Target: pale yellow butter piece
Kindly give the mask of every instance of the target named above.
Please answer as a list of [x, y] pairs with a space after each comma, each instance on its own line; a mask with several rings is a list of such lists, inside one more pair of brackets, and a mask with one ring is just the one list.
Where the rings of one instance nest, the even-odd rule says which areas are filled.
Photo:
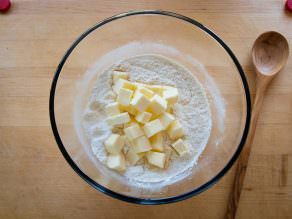
[[115, 93], [118, 94], [120, 89], [123, 88], [127, 89], [135, 91], [134, 90], [136, 89], [136, 85], [124, 79], [120, 78], [119, 78], [112, 87]]
[[136, 92], [140, 92], [141, 93], [146, 97], [149, 99], [150, 99], [154, 96], [154, 92], [151, 90], [147, 88], [142, 86], [138, 86], [136, 90]]
[[137, 138], [132, 141], [133, 145], [132, 147], [135, 153], [140, 153], [144, 152], [149, 151], [152, 149], [150, 142], [148, 138], [144, 136], [142, 136]]
[[165, 156], [165, 161], [164, 168], [168, 168], [170, 161], [170, 159], [172, 154], [172, 150], [168, 145], [167, 148], [166, 146], [164, 150]]
[[172, 122], [175, 120], [175, 117], [171, 114], [167, 112], [164, 112], [163, 114], [158, 117], [158, 118], [161, 122], [165, 129], [167, 129], [171, 123]]
[[128, 150], [128, 151], [126, 155], [126, 159], [131, 165], [135, 165], [144, 155], [144, 153], [136, 153], [132, 147]]
[[164, 137], [162, 133], [157, 133], [157, 134], [153, 136], [149, 139], [152, 147], [153, 152], [154, 151], [163, 152], [164, 148]]
[[108, 153], [115, 154], [117, 154], [121, 152], [124, 146], [125, 142], [124, 136], [121, 136], [117, 134], [111, 134], [109, 138], [105, 141], [105, 147]]
[[124, 155], [121, 153], [117, 154], [110, 154], [107, 158], [107, 166], [111, 169], [121, 172], [122, 172], [126, 170], [126, 164]]
[[154, 115], [158, 115], [166, 111], [167, 107], [167, 101], [162, 98], [162, 97], [158, 95], [154, 95], [151, 99], [151, 102], [149, 107], [149, 111]]
[[114, 70], [113, 73], [113, 79], [114, 83], [118, 81], [118, 79], [123, 79], [127, 80], [129, 78], [129, 74], [127, 72], [119, 71]]
[[130, 113], [132, 115], [137, 115], [138, 112], [135, 107], [131, 104], [127, 105], [129, 106], [124, 106], [120, 105], [120, 109], [121, 111]]
[[108, 116], [112, 116], [115, 115], [120, 114], [120, 110], [119, 105], [117, 102], [115, 102], [108, 104], [105, 108], [106, 113]]
[[129, 106], [130, 104], [133, 93], [133, 91], [128, 89], [122, 88], [121, 88], [118, 93], [117, 102], [123, 106]]
[[135, 84], [128, 81], [125, 83], [124, 82], [123, 88], [129, 89], [135, 91], [137, 87]]
[[114, 86], [113, 84], [112, 88], [117, 95], [119, 91], [122, 87], [123, 89], [124, 84], [128, 81], [127, 80], [120, 78], [116, 81], [115, 80]]
[[162, 124], [159, 119], [155, 119], [155, 120], [149, 122], [145, 124], [143, 128], [146, 136], [149, 138], [154, 135], [164, 130], [164, 128]]
[[160, 168], [164, 168], [166, 157], [164, 153], [157, 152], [151, 151], [150, 151], [146, 153], [146, 157], [149, 163], [150, 164]]
[[179, 155], [179, 156], [183, 156], [188, 153], [188, 148], [187, 146], [182, 139], [179, 139], [173, 143], [172, 142], [172, 146], [174, 149]]
[[124, 129], [124, 132], [128, 139], [132, 141], [133, 140], [136, 138], [140, 137], [140, 136], [144, 135], [144, 133], [140, 126], [138, 124], [132, 123], [134, 124]]
[[131, 102], [131, 106], [132, 104], [138, 111], [143, 112], [147, 109], [151, 102], [147, 97], [144, 97], [146, 96], [139, 92], [135, 94]]
[[177, 102], [178, 98], [178, 89], [176, 88], [172, 88], [174, 87], [167, 89], [163, 91], [163, 98], [167, 101], [168, 101], [169, 104], [175, 104]]
[[136, 120], [134, 119], [132, 118], [134, 117], [130, 117], [130, 122], [127, 123], [123, 125], [123, 127], [124, 129], [129, 127], [135, 124], [136, 124]]
[[163, 94], [163, 91], [166, 89], [162, 86], [158, 85], [147, 85], [146, 87], [151, 90], [156, 94], [160, 96], [164, 95]]
[[133, 146], [133, 142], [126, 137], [128, 136], [125, 136], [125, 145], [129, 147], [132, 146]]
[[123, 113], [122, 113], [106, 118], [107, 123], [111, 126], [114, 126], [124, 124], [130, 122], [130, 117], [128, 113], [129, 112], [125, 112]]
[[169, 136], [172, 140], [175, 140], [184, 136], [184, 132], [182, 126], [178, 120], [174, 120], [170, 125], [168, 129], [167, 128], [167, 132]]
[[148, 112], [140, 112], [136, 115], [135, 119], [139, 122], [143, 124], [147, 123], [151, 118], [152, 114]]

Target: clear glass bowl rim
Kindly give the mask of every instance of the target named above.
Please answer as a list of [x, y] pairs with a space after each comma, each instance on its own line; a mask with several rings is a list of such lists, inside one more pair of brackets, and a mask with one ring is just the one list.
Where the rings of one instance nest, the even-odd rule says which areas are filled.
[[[239, 156], [248, 135], [251, 115], [251, 101], [249, 87], [243, 70], [238, 60], [230, 48], [225, 44], [223, 40], [209, 29], [194, 19], [173, 12], [158, 10], [141, 10], [137, 11], [131, 11], [115, 15], [104, 20], [98, 23], [81, 34], [69, 48], [62, 58], [56, 70], [51, 86], [49, 101], [49, 111], [51, 126], [55, 139], [60, 150], [66, 160], [76, 173], [91, 186], [105, 194], [117, 199], [132, 203], [147, 205], [167, 204], [183, 200], [199, 194], [209, 188], [225, 175], [235, 162]], [[99, 184], [93, 180], [82, 171], [72, 159], [63, 144], [57, 128], [55, 117], [54, 104], [55, 94], [58, 78], [66, 61], [76, 46], [88, 35], [95, 30], [112, 21], [130, 16], [141, 15], [152, 15], [156, 15], [167, 16], [179, 19], [189, 23], [207, 33], [223, 47], [233, 61], [241, 78], [245, 93], [246, 107], [246, 114], [245, 125], [240, 142], [234, 154], [221, 171], [206, 183], [195, 189], [186, 193], [171, 197], [155, 199], [146, 199], [128, 196], [115, 192]]]

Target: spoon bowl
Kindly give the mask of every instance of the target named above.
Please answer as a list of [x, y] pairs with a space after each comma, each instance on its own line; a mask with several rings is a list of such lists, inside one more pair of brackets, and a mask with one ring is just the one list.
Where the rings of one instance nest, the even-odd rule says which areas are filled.
[[255, 67], [257, 72], [264, 75], [273, 75], [280, 71], [287, 61], [289, 53], [289, 48], [288, 43], [285, 37], [278, 33], [274, 31], [270, 31], [262, 34], [256, 40], [252, 49], [252, 55], [253, 63]]

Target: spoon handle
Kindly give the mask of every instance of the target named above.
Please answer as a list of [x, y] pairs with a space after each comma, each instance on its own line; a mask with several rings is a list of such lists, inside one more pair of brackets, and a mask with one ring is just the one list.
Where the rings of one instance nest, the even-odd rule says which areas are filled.
[[255, 133], [256, 126], [259, 114], [263, 101], [264, 96], [267, 86], [272, 78], [273, 77], [259, 76], [258, 74], [257, 83], [256, 93], [255, 100], [253, 106], [249, 134], [240, 156], [237, 163], [236, 171], [234, 180], [232, 190], [229, 201], [226, 215], [225, 219], [234, 219], [236, 215], [236, 212], [240, 198], [245, 176], [249, 158], [250, 153]]

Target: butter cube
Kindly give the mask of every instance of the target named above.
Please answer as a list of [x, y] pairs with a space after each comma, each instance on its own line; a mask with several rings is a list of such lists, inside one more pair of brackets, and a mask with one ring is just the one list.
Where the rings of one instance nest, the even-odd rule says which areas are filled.
[[143, 136], [142, 136], [140, 137], [139, 137], [133, 140], [133, 147], [132, 147], [135, 153], [140, 153], [144, 152], [149, 151], [152, 149], [151, 145], [147, 137]]
[[123, 112], [125, 113], [122, 113], [108, 117], [109, 118], [106, 118], [107, 123], [111, 126], [114, 126], [124, 124], [130, 122], [130, 117], [128, 113], [127, 112]]
[[117, 102], [123, 106], [129, 106], [130, 104], [131, 99], [133, 94], [133, 91], [128, 89], [122, 88], [121, 88], [118, 93]]
[[166, 157], [164, 153], [149, 151], [148, 153], [147, 151], [146, 157], [149, 163], [155, 166], [160, 168], [164, 168], [165, 161]]
[[132, 146], [133, 146], [133, 142], [127, 138], [127, 136], [124, 137], [125, 141], [125, 145], [129, 147]]
[[168, 127], [171, 123], [172, 122], [176, 119], [175, 118], [172, 114], [165, 112], [159, 117], [158, 118], [161, 122], [165, 129], [169, 128]]
[[170, 159], [172, 154], [172, 150], [168, 145], [167, 148], [166, 146], [164, 150], [165, 156], [165, 161], [164, 168], [168, 168], [170, 161]]
[[131, 116], [130, 118], [130, 122], [124, 124], [123, 127], [124, 129], [129, 127], [135, 124], [137, 124], [135, 120], [135, 118], [134, 120]]
[[123, 89], [124, 84], [128, 81], [127, 80], [120, 78], [116, 81], [115, 80], [114, 86], [113, 84], [112, 88], [117, 95], [119, 91], [122, 87]]
[[134, 148], [130, 148], [127, 153], [126, 156], [126, 160], [132, 165], [134, 165], [145, 155], [142, 153], [137, 154], [133, 149]]
[[120, 105], [120, 110], [124, 112], [126, 111], [127, 112], [131, 114], [132, 115], [137, 115], [138, 112], [132, 104], [130, 104], [127, 106]]
[[156, 94], [160, 96], [164, 95], [163, 94], [164, 89], [165, 90], [163, 86], [157, 85], [147, 85], [146, 87], [151, 90]]
[[167, 132], [169, 136], [172, 140], [175, 140], [184, 136], [184, 132], [182, 126], [178, 120], [174, 120], [170, 125], [168, 129], [167, 128]]
[[107, 158], [107, 166], [111, 169], [121, 172], [126, 170], [126, 164], [124, 156], [121, 152], [120, 154], [110, 154]]
[[184, 143], [182, 139], [179, 139], [173, 143], [172, 142], [172, 146], [174, 149], [179, 155], [179, 156], [183, 156], [188, 153], [188, 148], [186, 144]]
[[154, 92], [151, 90], [147, 88], [142, 86], [138, 86], [136, 90], [136, 92], [140, 92], [141, 93], [146, 97], [149, 99], [150, 99], [154, 96]]
[[149, 122], [145, 124], [143, 128], [145, 133], [148, 138], [164, 130], [164, 128], [162, 124], [159, 119], [155, 119], [155, 120]]
[[151, 118], [152, 114], [148, 112], [141, 112], [137, 114], [135, 118], [137, 121], [143, 124], [147, 123]]
[[113, 87], [112, 87], [115, 93], [118, 94], [120, 89], [123, 88], [131, 90], [135, 90], [136, 89], [136, 85], [124, 79], [120, 78], [115, 82], [115, 83]]
[[152, 150], [155, 151], [162, 152], [164, 149], [164, 137], [162, 133], [159, 133], [153, 136], [149, 139], [152, 147]]
[[147, 109], [151, 102], [148, 98], [143, 95], [143, 94], [139, 92], [135, 94], [134, 97], [131, 102], [131, 106], [132, 104], [138, 111], [143, 112]]
[[115, 71], [117, 70], [113, 71], [113, 79], [114, 83], [118, 81], [118, 79], [123, 79], [127, 80], [129, 77], [128, 73], [127, 72], [119, 71]]
[[111, 116], [115, 115], [120, 114], [119, 104], [117, 102], [114, 102], [109, 104], [105, 107], [106, 114], [109, 116]]
[[171, 114], [175, 113], [174, 112], [174, 111], [171, 105], [168, 104], [168, 106], [166, 112], [170, 113]]
[[141, 129], [139, 125], [134, 123], [134, 124], [124, 129], [124, 132], [128, 139], [132, 141], [133, 140], [143, 135], [144, 135], [144, 133], [142, 129]]
[[152, 114], [157, 115], [158, 115], [164, 112], [165, 110], [166, 112], [167, 106], [167, 101], [163, 99], [163, 98], [158, 95], [154, 95], [151, 99], [151, 103], [149, 107], [149, 110]]
[[177, 102], [178, 98], [178, 89], [176, 88], [172, 88], [174, 87], [167, 89], [164, 91], [163, 92], [163, 98], [168, 101], [169, 104], [175, 104]]
[[105, 141], [105, 147], [108, 153], [115, 154], [116, 154], [120, 153], [124, 146], [125, 142], [125, 141], [124, 137], [117, 134], [111, 134], [109, 138]]

